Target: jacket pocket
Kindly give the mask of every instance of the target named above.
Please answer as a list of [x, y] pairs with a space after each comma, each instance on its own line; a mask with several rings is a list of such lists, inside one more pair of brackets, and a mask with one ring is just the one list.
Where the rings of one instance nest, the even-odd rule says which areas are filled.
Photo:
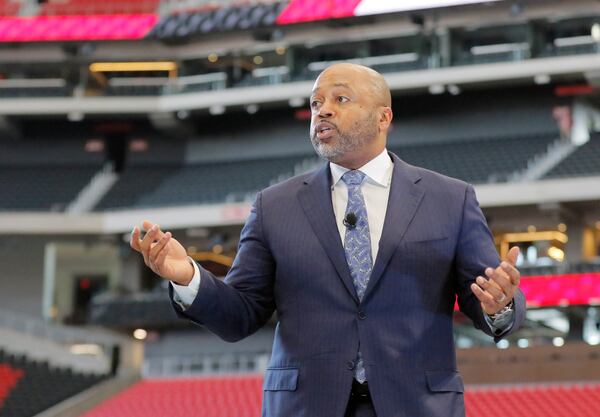
[[268, 368], [265, 373], [265, 376], [263, 384], [263, 391], [295, 391], [297, 387], [297, 383], [299, 371], [298, 368]]
[[427, 383], [430, 391], [435, 392], [455, 392], [464, 393], [464, 384], [461, 375], [457, 371], [449, 370], [437, 370], [433, 371], [425, 371]]

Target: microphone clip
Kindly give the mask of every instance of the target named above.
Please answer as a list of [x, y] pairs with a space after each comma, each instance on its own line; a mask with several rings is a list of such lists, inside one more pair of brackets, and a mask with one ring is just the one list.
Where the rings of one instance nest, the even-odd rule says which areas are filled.
[[343, 220], [343, 225], [349, 229], [355, 229], [357, 224], [357, 218], [355, 214], [351, 212], [347, 213]]

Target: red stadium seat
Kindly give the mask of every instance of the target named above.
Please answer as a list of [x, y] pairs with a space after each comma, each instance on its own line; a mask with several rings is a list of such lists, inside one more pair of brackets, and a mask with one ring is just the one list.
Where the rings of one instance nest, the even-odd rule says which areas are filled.
[[[192, 415], [201, 415], [205, 417], [259, 417], [260, 411], [262, 378], [258, 376], [233, 376], [206, 378], [159, 380], [145, 380], [126, 390], [87, 413], [82, 417], [157, 417], [167, 415], [171, 417], [188, 417]], [[467, 417], [563, 417], [567, 416], [586, 417], [597, 417], [600, 413], [600, 383], [581, 384], [533, 385], [498, 387], [470, 387], [465, 396]]]
[[9, 394], [12, 389], [23, 375], [23, 371], [19, 369], [16, 369], [7, 364], [0, 363], [0, 409], [5, 399]]
[[261, 390], [262, 379], [258, 376], [250, 377], [224, 377], [189, 379], [155, 380], [142, 381], [87, 413], [83, 417], [143, 417], [163, 416], [178, 417], [188, 417], [199, 413], [206, 417], [256, 417], [260, 414]]
[[0, 16], [14, 16], [18, 15], [21, 5], [19, 1], [17, 0], [0, 0]]
[[151, 14], [155, 13], [161, 0], [104, 0], [100, 1], [92, 0], [49, 0], [41, 6], [39, 15], [83, 15], [106, 14]]

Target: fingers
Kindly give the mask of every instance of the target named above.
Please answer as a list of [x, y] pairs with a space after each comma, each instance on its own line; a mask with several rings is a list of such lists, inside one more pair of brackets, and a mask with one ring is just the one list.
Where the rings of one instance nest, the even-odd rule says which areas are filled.
[[138, 252], [141, 252], [140, 241], [141, 243], [140, 236], [140, 231], [138, 227], [134, 227], [131, 233], [130, 244], [131, 247]]
[[505, 261], [500, 264], [500, 268], [506, 273], [510, 281], [514, 286], [518, 286], [520, 283], [520, 273], [516, 267], [508, 262]]
[[496, 303], [500, 303], [504, 301], [506, 294], [502, 288], [496, 283], [492, 280], [487, 280], [480, 276], [476, 278], [476, 282], [480, 289], [487, 293], [491, 296], [492, 300], [496, 302]]
[[520, 251], [519, 247], [517, 246], [513, 246], [509, 251], [505, 260], [509, 263], [514, 267], [516, 264]]
[[141, 231], [137, 226], [133, 228], [131, 235], [130, 244], [132, 248], [143, 255], [145, 263], [150, 267], [150, 252], [155, 245], [156, 242], [163, 238], [164, 234], [158, 225], [146, 220], [143, 223], [142, 228], [147, 232], [143, 238], [141, 238]]
[[493, 283], [497, 288], [501, 292], [494, 297], [498, 300], [503, 299], [502, 295], [511, 296], [513, 291], [512, 284], [511, 280], [507, 273], [499, 266], [498, 268], [494, 269], [490, 268], [486, 268], [485, 275], [489, 278], [489, 282]]
[[166, 232], [156, 244], [154, 244], [149, 253], [149, 258], [150, 264], [154, 266], [157, 272], [160, 271], [166, 257], [168, 253], [168, 249], [167, 245], [170, 240], [171, 236], [172, 236], [170, 232]]
[[149, 259], [149, 253], [152, 247], [152, 244], [156, 242], [162, 238], [163, 233], [157, 224], [153, 224], [147, 232], [140, 244], [141, 250], [143, 255], [145, 259]]
[[474, 282], [471, 286], [472, 291], [481, 303], [483, 307], [485, 312], [493, 311], [498, 309], [498, 305], [491, 294], [489, 292], [485, 291], [476, 284]]

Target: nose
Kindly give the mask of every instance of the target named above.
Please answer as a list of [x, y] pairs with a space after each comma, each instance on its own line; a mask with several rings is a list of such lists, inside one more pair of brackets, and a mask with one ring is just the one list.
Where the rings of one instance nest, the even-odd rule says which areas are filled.
[[334, 111], [330, 105], [326, 102], [324, 102], [320, 107], [318, 113], [319, 118], [330, 118], [334, 116]]

